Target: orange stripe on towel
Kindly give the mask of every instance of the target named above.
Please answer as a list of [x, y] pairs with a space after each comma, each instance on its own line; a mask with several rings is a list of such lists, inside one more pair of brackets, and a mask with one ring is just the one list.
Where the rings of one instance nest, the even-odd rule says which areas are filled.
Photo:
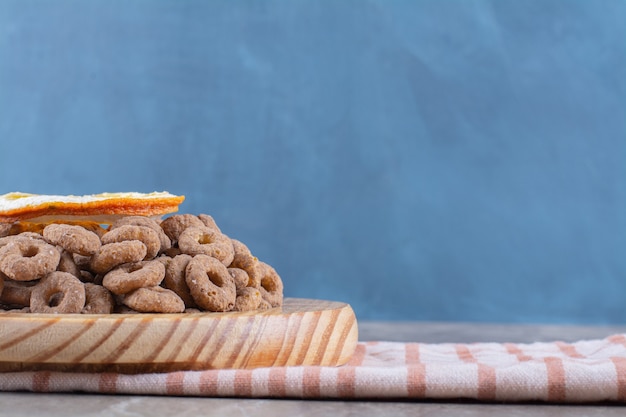
[[184, 380], [184, 372], [174, 372], [167, 374], [166, 381], [166, 386], [167, 394], [172, 395], [180, 395], [184, 394], [184, 388], [183, 384]]
[[407, 390], [409, 398], [424, 398], [426, 393], [426, 368], [424, 364], [420, 363], [420, 345], [416, 343], [410, 343], [406, 345], [405, 352], [405, 358], [407, 366]]
[[615, 368], [616, 373], [617, 391], [617, 400], [622, 402], [626, 401], [626, 357], [612, 357], [611, 360]]
[[46, 371], [42, 371], [40, 372], [36, 372], [33, 376], [33, 391], [38, 392], [48, 392], [49, 388], [50, 372]]
[[546, 357], [544, 360], [546, 366], [548, 386], [547, 388], [548, 400], [555, 402], [563, 402], [566, 397], [566, 389], [565, 372], [562, 359], [555, 357]]
[[509, 354], [517, 356], [517, 359], [521, 362], [523, 362], [528, 361], [532, 359], [532, 357], [524, 353], [524, 351], [522, 350], [516, 345], [512, 343], [505, 343], [504, 346]]
[[566, 355], [572, 358], [584, 358], [584, 356], [579, 353], [573, 345], [562, 342], [556, 342], [556, 346]]
[[467, 345], [459, 344], [455, 346], [457, 355], [461, 360], [467, 363], [473, 363], [477, 364], [477, 375], [478, 379], [477, 398], [481, 400], [491, 400], [496, 398], [496, 372], [494, 368], [488, 365], [480, 363], [475, 357]]
[[338, 369], [337, 378], [337, 394], [339, 398], [352, 398], [355, 396], [356, 378], [356, 367], [361, 365], [366, 355], [366, 346], [362, 344], [358, 344], [354, 353], [348, 364]]

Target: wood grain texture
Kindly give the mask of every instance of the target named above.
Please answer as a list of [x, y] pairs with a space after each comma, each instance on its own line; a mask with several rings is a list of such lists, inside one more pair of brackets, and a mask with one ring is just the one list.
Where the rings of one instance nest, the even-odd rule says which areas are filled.
[[45, 370], [116, 372], [127, 373], [236, 368], [241, 369], [272, 366], [292, 366], [305, 365], [338, 366], [347, 362], [356, 348], [358, 334], [356, 318], [351, 307], [345, 303], [318, 300], [286, 298], [283, 307], [270, 310], [240, 313], [74, 315], [62, 315], [11, 313], [0, 314], [0, 371]]

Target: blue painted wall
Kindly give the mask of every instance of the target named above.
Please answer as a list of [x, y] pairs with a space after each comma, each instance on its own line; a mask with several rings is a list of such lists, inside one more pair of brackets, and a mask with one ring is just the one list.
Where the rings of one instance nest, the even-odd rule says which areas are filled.
[[166, 190], [188, 196], [180, 211], [211, 213], [227, 233], [247, 243], [256, 255], [274, 265], [285, 279], [286, 295], [349, 301], [361, 319], [395, 319], [608, 323], [626, 323], [626, 1], [528, 0], [397, 1], [332, 0], [258, 1], [21, 1], [1, 0], [0, 9], [0, 192], [71, 193]]

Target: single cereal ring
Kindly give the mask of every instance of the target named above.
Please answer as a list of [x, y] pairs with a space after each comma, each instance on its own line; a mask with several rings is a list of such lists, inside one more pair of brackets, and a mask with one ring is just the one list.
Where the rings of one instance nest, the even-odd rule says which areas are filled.
[[95, 281], [97, 281], [96, 277], [100, 277], [100, 282], [99, 280], [100, 284], [102, 279], [101, 275], [95, 275], [89, 271], [87, 270], [80, 270], [80, 274], [79, 278], [82, 282], [87, 283], [98, 283]]
[[0, 223], [0, 237], [5, 237], [10, 235], [11, 233], [12, 225], [14, 224], [10, 223]]
[[183, 253], [182, 252], [178, 247], [173, 247], [163, 251], [161, 253], [167, 257], [173, 258]]
[[147, 248], [143, 242], [136, 240], [129, 240], [131, 241], [116, 242], [103, 245], [97, 253], [93, 255], [90, 264], [90, 269], [97, 274], [101, 274], [109, 271], [116, 267], [125, 263], [129, 263], [138, 262], [144, 259], [147, 253]]
[[228, 272], [227, 268], [217, 259], [206, 255], [196, 255], [189, 263], [186, 269], [185, 278], [193, 299], [200, 308], [211, 311], [228, 311], [232, 309], [235, 303], [236, 297], [236, 289], [234, 281], [232, 277]]
[[3, 277], [4, 281], [4, 287], [0, 295], [0, 303], [6, 305], [24, 307], [30, 306], [30, 299], [32, 290], [37, 281], [16, 281]]
[[171, 240], [173, 244], [177, 242], [182, 232], [189, 227], [205, 227], [205, 224], [198, 217], [191, 214], [176, 214], [164, 219], [160, 224], [160, 226], [165, 233]]
[[107, 244], [117, 242], [136, 240], [143, 242], [147, 250], [144, 260], [154, 259], [160, 251], [161, 244], [157, 232], [148, 227], [133, 225], [123, 225], [111, 230], [102, 236], [102, 244]]
[[156, 286], [160, 284], [165, 275], [165, 266], [157, 260], [153, 260], [121, 265], [112, 270], [105, 275], [102, 282], [103, 286], [114, 294], [121, 295], [126, 294], [139, 288]]
[[113, 313], [118, 314], [139, 314], [141, 313], [133, 309], [122, 304], [116, 304], [114, 308]]
[[22, 281], [30, 281], [38, 279], [51, 272], [55, 271], [60, 261], [60, 253], [55, 247], [39, 239], [30, 238], [17, 236], [0, 249], [0, 271], [13, 280]]
[[247, 246], [243, 243], [235, 239], [231, 239], [234, 251], [234, 255], [233, 260], [230, 265], [231, 268], [238, 268], [244, 270], [248, 275], [249, 281], [245, 286], [257, 288], [260, 286], [260, 277], [258, 269], [258, 259], [252, 255]]
[[193, 256], [201, 254], [210, 256], [216, 258], [226, 266], [230, 265], [234, 257], [234, 250], [233, 245], [229, 237], [214, 230], [204, 226], [202, 227], [190, 227], [184, 230], [181, 234], [178, 241], [178, 245], [182, 252]]
[[43, 241], [45, 241], [42, 235], [38, 234], [34, 232], [23, 232], [19, 234], [7, 236], [0, 238], [0, 248], [7, 245], [9, 242], [13, 241], [16, 237], [22, 238], [33, 239], [37, 239]]
[[113, 230], [120, 227], [125, 225], [129, 225], [142, 226], [147, 227], [153, 230], [158, 233], [159, 240], [161, 244], [160, 251], [164, 251], [171, 248], [172, 244], [169, 237], [165, 233], [158, 223], [154, 220], [150, 218], [146, 217], [138, 216], [129, 216], [121, 218], [112, 224], [110, 230]]
[[57, 271], [66, 272], [71, 274], [80, 279], [81, 277], [81, 269], [77, 266], [71, 253], [66, 250], [61, 250], [60, 262], [57, 267]]
[[136, 289], [122, 298], [122, 303], [127, 306], [136, 311], [144, 313], [184, 313], [185, 307], [183, 300], [172, 291], [158, 286]]
[[233, 311], [251, 311], [256, 310], [259, 306], [262, 300], [262, 296], [260, 290], [256, 288], [249, 287], [245, 287], [237, 291], [236, 301], [234, 306]]
[[168, 259], [165, 265], [165, 276], [163, 282], [164, 287], [174, 292], [182, 299], [185, 304], [186, 308], [195, 308], [197, 306], [192, 296], [189, 288], [185, 279], [185, 272], [187, 267], [193, 256], [182, 254]]
[[47, 242], [61, 247], [69, 252], [87, 256], [95, 253], [101, 248], [101, 242], [99, 236], [95, 233], [80, 226], [65, 224], [48, 224], [43, 231], [43, 236]]
[[207, 214], [199, 214], [197, 217], [200, 219], [205, 226], [216, 230], [221, 233], [221, 231], [214, 220], [213, 217]]
[[233, 278], [235, 282], [236, 288], [238, 290], [248, 287], [250, 280], [248, 274], [245, 270], [238, 268], [229, 267], [227, 269], [229, 273]]
[[262, 297], [273, 307], [277, 307], [282, 305], [283, 297], [283, 284], [281, 279], [273, 267], [263, 262], [259, 262], [258, 267], [260, 271], [260, 289]]
[[43, 278], [32, 290], [30, 302], [30, 309], [32, 313], [60, 313], [64, 314], [71, 313], [80, 313], [84, 307], [86, 298], [84, 285], [75, 277], [68, 273], [56, 271], [49, 274]]
[[85, 283], [84, 285], [86, 298], [85, 305], [80, 313], [85, 314], [109, 314], [113, 311], [115, 304], [112, 294], [103, 286], [90, 283]]
[[77, 254], [72, 254], [73, 259], [78, 268], [82, 270], [89, 270], [91, 266], [90, 265], [92, 258], [92, 256], [85, 256]]

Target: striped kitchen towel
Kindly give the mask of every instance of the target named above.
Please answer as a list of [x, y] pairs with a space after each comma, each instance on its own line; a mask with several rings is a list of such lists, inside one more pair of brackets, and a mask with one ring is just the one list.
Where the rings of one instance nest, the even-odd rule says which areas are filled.
[[597, 402], [601, 401], [626, 402], [626, 335], [619, 334], [600, 340], [579, 341], [571, 344], [560, 342], [524, 344], [483, 343], [465, 344], [438, 344], [379, 342], [360, 342], [350, 362], [342, 367], [281, 367], [246, 370], [215, 370], [129, 375], [108, 373], [18, 372], [0, 373], [0, 391], [66, 392], [223, 397], [334, 399], [468, 399], [503, 402], [536, 401], [567, 403]]

